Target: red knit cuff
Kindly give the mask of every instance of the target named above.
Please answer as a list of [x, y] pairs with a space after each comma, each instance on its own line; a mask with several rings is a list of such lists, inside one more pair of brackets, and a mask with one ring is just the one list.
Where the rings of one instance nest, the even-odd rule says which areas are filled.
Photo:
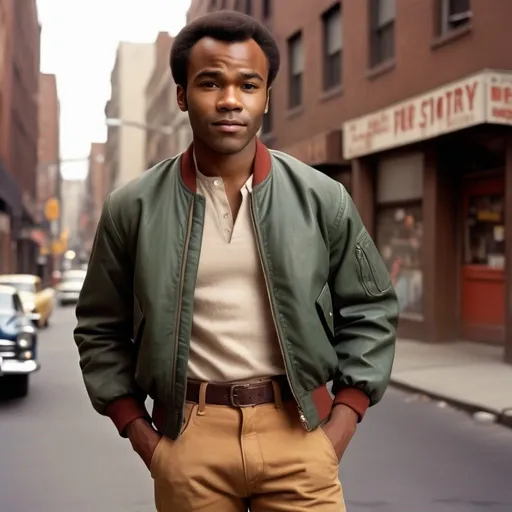
[[129, 423], [133, 422], [137, 418], [149, 418], [149, 415], [144, 405], [138, 401], [134, 396], [125, 396], [115, 400], [107, 406], [106, 413], [111, 419], [122, 437], [126, 437], [125, 430]]
[[367, 394], [361, 390], [356, 388], [345, 388], [336, 393], [333, 403], [333, 407], [338, 404], [342, 404], [347, 406], [354, 410], [359, 415], [359, 423], [363, 418], [370, 404], [370, 400]]

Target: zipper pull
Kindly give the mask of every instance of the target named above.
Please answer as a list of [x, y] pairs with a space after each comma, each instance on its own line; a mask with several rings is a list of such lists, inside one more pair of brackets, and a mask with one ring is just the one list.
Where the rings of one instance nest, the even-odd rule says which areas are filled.
[[309, 426], [306, 418], [304, 414], [300, 408], [298, 408], [299, 414], [299, 418], [304, 428], [308, 431], [309, 431]]

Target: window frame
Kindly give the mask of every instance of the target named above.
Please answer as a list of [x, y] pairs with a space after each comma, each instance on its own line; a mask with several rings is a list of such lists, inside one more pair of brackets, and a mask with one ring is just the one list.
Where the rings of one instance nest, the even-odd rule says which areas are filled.
[[[290, 36], [287, 41], [288, 59], [288, 109], [294, 109], [301, 106], [303, 101], [303, 90], [304, 60], [304, 55], [303, 34], [301, 29]], [[294, 73], [292, 63], [294, 59], [294, 45], [300, 44], [300, 58], [303, 62], [298, 66], [302, 69], [298, 73]]]
[[[322, 66], [323, 64], [323, 88], [324, 92], [337, 88], [343, 83], [343, 31], [341, 27], [343, 23], [343, 19], [341, 3], [337, 2], [321, 15], [322, 26], [323, 44]], [[340, 34], [340, 48], [333, 53], [329, 53], [329, 25], [333, 17], [338, 17]]]
[[466, 27], [471, 23], [473, 14], [472, 15], [471, 0], [462, 0], [467, 2], [467, 8], [459, 11], [453, 4], [454, 0], [436, 0], [437, 20], [437, 35], [445, 35]]
[[[394, 60], [396, 56], [396, 0], [369, 0], [370, 34], [370, 44], [369, 67], [375, 68]], [[394, 3], [394, 15], [392, 19], [382, 22], [379, 20], [380, 6], [381, 1], [389, 1]], [[389, 55], [385, 55], [383, 47], [383, 41], [385, 36], [383, 36], [386, 32], [390, 32], [390, 46], [391, 50]]]

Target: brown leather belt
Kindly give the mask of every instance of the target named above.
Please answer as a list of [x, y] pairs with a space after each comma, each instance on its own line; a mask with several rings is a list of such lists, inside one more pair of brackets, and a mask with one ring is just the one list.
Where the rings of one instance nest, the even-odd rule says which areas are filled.
[[[206, 404], [230, 406], [233, 407], [250, 407], [275, 402], [274, 387], [271, 379], [260, 381], [220, 384], [214, 383], [208, 383], [206, 390], [206, 396], [205, 400]], [[187, 384], [186, 401], [191, 402], [198, 403], [200, 392], [200, 382], [188, 380]], [[283, 402], [293, 400], [293, 396], [287, 381], [286, 377], [279, 377], [272, 380], [278, 384]]]
[[[239, 408], [256, 406], [276, 402], [273, 381], [278, 384], [283, 404], [286, 406], [294, 401], [293, 395], [285, 376], [262, 381], [242, 382], [224, 384], [208, 383], [206, 390], [205, 404], [214, 405], [221, 405]], [[153, 407], [153, 412], [152, 417], [155, 427], [162, 433], [165, 431], [167, 407], [155, 400]], [[201, 383], [196, 381], [187, 381], [186, 401], [195, 403], [199, 403], [200, 387]]]

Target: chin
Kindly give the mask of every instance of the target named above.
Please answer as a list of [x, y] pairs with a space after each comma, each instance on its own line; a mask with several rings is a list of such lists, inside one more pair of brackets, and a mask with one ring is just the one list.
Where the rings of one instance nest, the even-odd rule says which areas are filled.
[[230, 154], [235, 154], [243, 150], [249, 143], [253, 139], [246, 140], [242, 140], [234, 138], [230, 138], [226, 137], [221, 139], [216, 140], [212, 140], [210, 144], [211, 149], [218, 153], [229, 155]]

